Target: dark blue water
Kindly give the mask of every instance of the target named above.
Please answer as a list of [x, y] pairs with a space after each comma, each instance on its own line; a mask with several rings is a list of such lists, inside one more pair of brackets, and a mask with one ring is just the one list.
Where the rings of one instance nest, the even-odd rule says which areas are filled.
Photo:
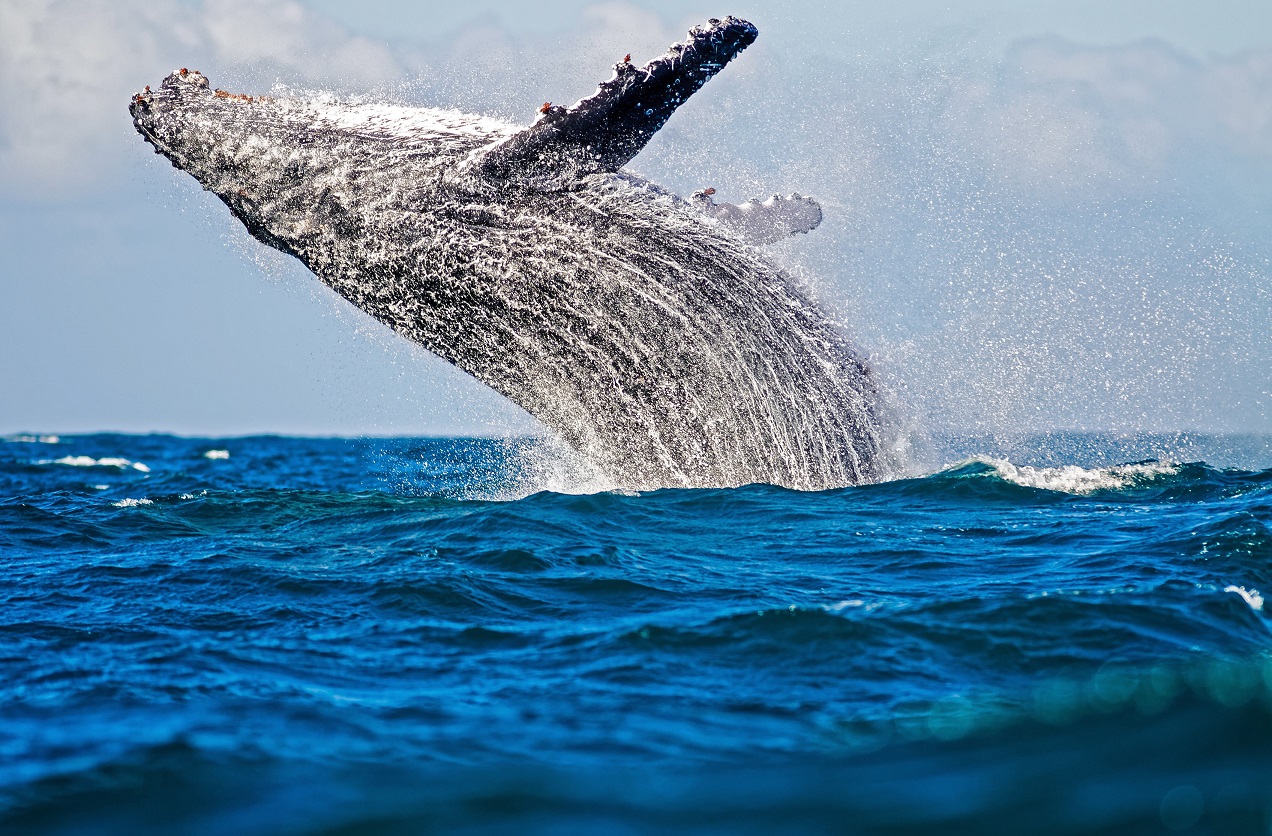
[[[767, 487], [573, 495], [534, 491], [532, 443], [471, 440], [188, 439], [160, 436], [100, 435], [0, 442], [0, 831], [17, 833], [820, 832], [1268, 832], [1272, 817], [1272, 642], [1260, 591], [1272, 591], [1272, 453], [1268, 438], [1144, 438], [944, 439], [931, 454], [954, 465], [923, 477], [814, 494]], [[1187, 463], [1142, 462], [1166, 452]]]

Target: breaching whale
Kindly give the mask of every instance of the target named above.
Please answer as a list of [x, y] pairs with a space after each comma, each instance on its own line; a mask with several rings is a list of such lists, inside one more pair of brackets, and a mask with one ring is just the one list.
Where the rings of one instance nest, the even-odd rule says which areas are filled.
[[680, 105], [758, 36], [753, 24], [731, 17], [708, 22], [641, 68], [624, 58], [593, 95], [567, 108], [546, 104], [526, 129], [460, 112], [287, 96], [256, 97], [215, 90], [200, 72], [183, 69], [134, 97], [129, 108], [136, 128], [155, 149], [221, 199], [257, 240], [298, 258], [330, 288], [373, 317], [492, 387], [539, 419], [617, 485], [632, 488], [733, 486], [757, 481], [815, 490], [875, 480], [886, 474], [888, 446], [876, 378], [858, 351], [797, 284], [757, 249], [758, 244], [815, 226], [822, 216], [814, 200], [798, 197], [717, 205], [707, 190], [687, 201], [623, 169]]

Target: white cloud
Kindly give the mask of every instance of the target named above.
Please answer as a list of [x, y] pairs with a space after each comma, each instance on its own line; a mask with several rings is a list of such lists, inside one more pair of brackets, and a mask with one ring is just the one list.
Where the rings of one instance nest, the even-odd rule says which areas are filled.
[[288, 74], [305, 83], [333, 83], [353, 89], [364, 88], [397, 78], [403, 69], [385, 47], [348, 33], [335, 24], [310, 12], [296, 0], [203, 0], [197, 19], [217, 62], [254, 66]]
[[1203, 95], [1217, 119], [1226, 129], [1232, 142], [1238, 149], [1267, 159], [1272, 157], [1272, 51], [1258, 51], [1225, 61], [1216, 62], [1208, 69], [1202, 85]]
[[658, 16], [621, 2], [608, 2], [587, 7], [573, 28], [554, 34], [512, 32], [495, 25], [473, 25], [460, 30], [445, 47], [429, 50], [421, 48], [401, 54], [409, 68], [411, 97], [501, 116], [528, 124], [544, 100], [567, 105], [593, 93], [598, 82], [609, 76], [609, 68], [629, 52], [637, 62], [659, 56], [673, 40], [682, 39], [688, 26], [668, 28]]
[[131, 93], [156, 82], [178, 65], [198, 66], [215, 77], [269, 84], [278, 77], [302, 84], [335, 84], [358, 90], [399, 77], [403, 69], [386, 48], [349, 34], [291, 0], [205, 0], [196, 4], [169, 0], [59, 0], [8, 0], [0, 6], [0, 192], [36, 198], [91, 187], [117, 165], [120, 142], [132, 139], [125, 110]]
[[1115, 183], [1119, 189], [1134, 188], [1136, 179], [1151, 185], [1198, 147], [1227, 150], [1268, 160], [1272, 152], [1272, 52], [1257, 52], [1236, 58], [1196, 61], [1158, 41], [1115, 47], [1089, 47], [1049, 38], [1020, 41], [1010, 49], [990, 83], [972, 78], [955, 90], [945, 117], [950, 130], [966, 137], [968, 154], [979, 157], [1016, 186], [1071, 189], [1099, 188]]

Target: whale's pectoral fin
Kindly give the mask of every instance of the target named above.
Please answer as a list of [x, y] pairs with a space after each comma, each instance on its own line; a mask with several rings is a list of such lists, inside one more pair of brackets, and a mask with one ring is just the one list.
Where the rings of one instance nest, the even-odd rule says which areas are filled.
[[617, 171], [639, 152], [679, 106], [757, 37], [757, 29], [751, 23], [730, 16], [690, 30], [688, 41], [672, 45], [667, 53], [639, 69], [626, 60], [616, 65], [614, 77], [601, 83], [596, 93], [568, 108], [543, 104], [541, 116], [532, 126], [502, 141], [470, 163], [471, 171], [486, 178], [542, 188], [559, 188], [590, 174]]
[[806, 233], [817, 227], [822, 219], [822, 209], [816, 200], [796, 194], [785, 197], [774, 195], [766, 200], [752, 199], [740, 205], [729, 203], [716, 203], [712, 197], [715, 189], [708, 189], [693, 194], [693, 201], [706, 215], [748, 242], [755, 244], [772, 243], [797, 233]]

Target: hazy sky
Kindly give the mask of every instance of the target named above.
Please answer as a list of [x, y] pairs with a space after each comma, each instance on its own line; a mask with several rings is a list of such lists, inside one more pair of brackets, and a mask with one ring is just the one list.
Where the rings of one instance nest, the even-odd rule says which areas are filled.
[[416, 3], [403, 0], [135, 0], [60, 2], [0, 0], [0, 347], [0, 432], [119, 430], [195, 433], [482, 433], [525, 430], [533, 423], [495, 395], [331, 297], [301, 266], [253, 242], [222, 207], [136, 137], [126, 111], [129, 94], [179, 66], [199, 67], [221, 88], [263, 90], [276, 83], [488, 112], [525, 124], [541, 101], [569, 102], [588, 94], [624, 52], [646, 61], [706, 16], [736, 13], [758, 24], [761, 39], [680, 111], [632, 167], [680, 191], [714, 184], [728, 200], [795, 190], [821, 198], [827, 214], [822, 229], [773, 249], [871, 353], [917, 424], [932, 429], [1272, 430], [1272, 4], [1268, 0], [1089, 2], [740, 3], [728, 7], [677, 2]]

